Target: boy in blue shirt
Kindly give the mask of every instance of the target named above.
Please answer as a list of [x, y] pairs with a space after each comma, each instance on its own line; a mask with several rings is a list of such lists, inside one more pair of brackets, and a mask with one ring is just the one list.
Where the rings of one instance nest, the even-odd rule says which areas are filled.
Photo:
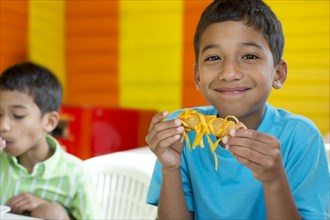
[[[182, 110], [177, 111], [170, 115], [167, 111], [158, 114], [153, 117], [146, 140], [150, 148], [158, 158], [148, 193], [147, 202], [158, 206], [158, 219], [329, 219], [329, 170], [322, 136], [314, 124], [308, 119], [274, 107], [266, 102], [272, 88], [280, 89], [286, 81], [287, 73], [287, 63], [282, 58], [284, 39], [281, 25], [272, 10], [260, 0], [216, 0], [209, 5], [202, 14], [195, 33], [194, 43], [196, 60], [194, 74], [196, 86], [211, 106], [193, 108], [204, 115], [216, 115], [224, 119], [227, 115], [235, 115], [248, 129], [231, 130], [229, 135], [225, 136], [215, 152], [218, 159], [218, 171], [214, 169], [213, 153], [209, 148], [208, 140], [204, 139], [205, 148], [198, 147], [191, 151], [181, 140], [184, 129], [182, 123], [177, 117]], [[196, 136], [195, 132], [189, 132], [188, 136], [191, 144]]]

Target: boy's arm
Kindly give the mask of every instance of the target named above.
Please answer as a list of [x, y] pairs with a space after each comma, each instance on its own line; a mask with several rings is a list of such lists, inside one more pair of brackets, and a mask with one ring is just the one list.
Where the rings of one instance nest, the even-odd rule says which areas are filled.
[[230, 131], [230, 136], [224, 137], [223, 142], [228, 150], [232, 153], [234, 157], [251, 170], [255, 178], [261, 182], [263, 186], [266, 206], [267, 219], [302, 219], [294, 201], [293, 197], [287, 178], [283, 165], [280, 147], [280, 142], [275, 138], [273, 136], [252, 130], [245, 130], [239, 129]]
[[267, 219], [302, 219], [295, 204], [286, 175], [285, 175], [277, 181], [270, 184], [264, 183], [263, 186], [267, 215]]
[[170, 170], [162, 169], [162, 182], [160, 196], [158, 204], [158, 219], [193, 219], [193, 214], [188, 209], [184, 194], [183, 188], [182, 184], [181, 173], [180, 169]]
[[182, 183], [180, 167], [181, 163], [181, 155], [183, 148], [183, 143], [180, 142], [181, 135], [183, 131], [183, 128], [179, 119], [164, 121], [169, 115], [168, 111], [154, 115], [150, 124], [149, 132], [145, 139], [150, 149], [157, 157], [161, 164], [162, 170], [162, 182], [160, 196], [158, 204], [158, 219], [192, 219], [192, 214], [188, 209], [184, 194]]
[[47, 202], [40, 205], [31, 211], [31, 216], [33, 217], [45, 219], [53, 219], [70, 220], [70, 218], [65, 209], [60, 205], [56, 203], [51, 203]]
[[37, 217], [47, 219], [69, 219], [69, 217], [66, 211], [63, 207], [58, 204], [48, 202], [48, 201], [36, 196], [29, 193], [22, 193], [15, 196], [14, 196], [9, 200], [7, 204], [11, 209], [12, 212], [20, 214], [24, 212], [30, 212], [31, 217]]

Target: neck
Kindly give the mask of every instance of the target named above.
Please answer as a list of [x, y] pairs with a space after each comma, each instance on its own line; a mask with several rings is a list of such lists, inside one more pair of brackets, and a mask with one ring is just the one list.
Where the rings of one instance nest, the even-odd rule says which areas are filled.
[[50, 157], [54, 152], [48, 145], [47, 141], [45, 139], [45, 143], [43, 143], [30, 149], [29, 151], [22, 155], [18, 157], [18, 161], [21, 165], [25, 167], [29, 173], [32, 173], [34, 166], [38, 163], [44, 161]]
[[261, 122], [265, 112], [265, 106], [264, 108], [260, 108], [258, 109], [254, 112], [252, 112], [245, 116], [239, 117], [239, 120], [249, 129], [251, 129], [256, 130], [259, 126]]

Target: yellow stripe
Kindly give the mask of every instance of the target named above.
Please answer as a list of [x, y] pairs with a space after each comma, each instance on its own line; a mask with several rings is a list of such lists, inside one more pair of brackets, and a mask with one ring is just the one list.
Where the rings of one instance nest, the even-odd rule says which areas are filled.
[[284, 58], [288, 63], [288, 76], [287, 81], [282, 89], [273, 92], [270, 98], [270, 102], [275, 105], [306, 116], [316, 123], [323, 135], [329, 132], [329, 1], [316, 0], [312, 1], [299, 0], [295, 1], [286, 1], [268, 0], [267, 2], [273, 9], [282, 23], [286, 40], [286, 44], [284, 52]]
[[119, 51], [120, 103], [121, 107], [126, 107], [163, 110], [173, 110], [181, 107], [182, 69], [182, 58], [183, 6], [183, 1], [147, 1], [120, 1], [120, 30], [119, 37], [120, 47]]
[[45, 66], [55, 73], [61, 82], [65, 92], [66, 85], [65, 68], [65, 0], [29, 0], [29, 22], [28, 41], [29, 59], [37, 63]]

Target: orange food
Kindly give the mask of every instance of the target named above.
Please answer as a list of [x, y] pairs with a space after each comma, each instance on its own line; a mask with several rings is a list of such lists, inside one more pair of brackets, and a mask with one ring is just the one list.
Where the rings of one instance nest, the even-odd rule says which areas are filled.
[[[184, 138], [187, 142], [188, 150], [195, 149], [198, 144], [200, 147], [204, 148], [204, 144], [203, 137], [205, 135], [212, 151], [214, 155], [215, 161], [215, 169], [217, 170], [218, 165], [218, 161], [216, 156], [215, 151], [219, 143], [223, 137], [229, 135], [230, 129], [246, 129], [245, 125], [238, 120], [235, 116], [228, 116], [224, 118], [219, 118], [214, 115], [205, 115], [200, 113], [196, 110], [189, 109], [181, 112], [178, 117], [181, 120], [185, 130], [183, 133], [183, 137], [182, 142]], [[191, 147], [190, 142], [187, 133], [194, 130], [196, 133], [196, 137]], [[218, 139], [213, 143], [209, 135], [215, 135]]]

